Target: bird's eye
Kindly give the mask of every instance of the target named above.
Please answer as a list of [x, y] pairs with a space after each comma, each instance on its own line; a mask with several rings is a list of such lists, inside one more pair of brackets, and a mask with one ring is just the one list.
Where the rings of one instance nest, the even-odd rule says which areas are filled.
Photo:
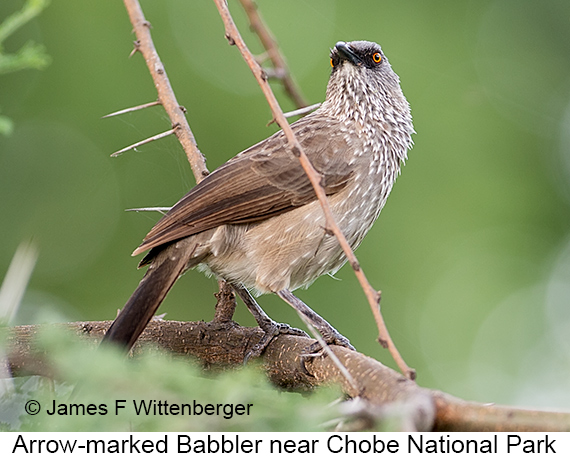
[[382, 58], [380, 53], [377, 52], [372, 55], [372, 58], [375, 63], [379, 63], [380, 62]]
[[334, 67], [333, 59], [331, 57], [330, 62], [331, 67]]

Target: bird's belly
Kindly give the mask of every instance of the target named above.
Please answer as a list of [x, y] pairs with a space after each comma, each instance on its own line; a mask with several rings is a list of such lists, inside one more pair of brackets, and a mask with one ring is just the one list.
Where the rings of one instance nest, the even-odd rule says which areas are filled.
[[[260, 223], [221, 226], [212, 238], [210, 249], [212, 253], [205, 262], [211, 271], [228, 281], [242, 284], [246, 287], [260, 293], [276, 292], [285, 289], [293, 290], [310, 284], [321, 275], [335, 272], [346, 262], [346, 258], [335, 236], [325, 230], [325, 218], [318, 200]], [[349, 187], [328, 199], [340, 229], [353, 249], [359, 245], [377, 217], [385, 201], [385, 196], [378, 192], [370, 192], [364, 197], [357, 192], [350, 193]]]

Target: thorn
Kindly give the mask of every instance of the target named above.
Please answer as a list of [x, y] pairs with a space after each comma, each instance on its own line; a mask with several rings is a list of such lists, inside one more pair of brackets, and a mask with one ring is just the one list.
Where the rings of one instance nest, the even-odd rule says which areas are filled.
[[314, 110], [315, 110], [320, 107], [321, 103], [317, 103], [302, 108], [284, 113], [285, 118], [293, 117], [299, 115], [304, 115], [309, 113]]
[[152, 212], [154, 211], [162, 213], [160, 214], [164, 214], [169, 211], [170, 211], [172, 207], [143, 207], [141, 208], [130, 208], [125, 210], [125, 211], [130, 212]]
[[137, 40], [133, 42], [133, 49], [129, 55], [129, 58], [131, 58], [135, 53], [140, 51], [140, 42], [141, 41]]
[[163, 314], [153, 316], [151, 319], [153, 321], [163, 321], [167, 313], [161, 313]]
[[377, 291], [376, 292], [376, 301], [379, 306], [381, 299], [381, 294], [382, 294], [380, 290], [379, 290]]
[[225, 37], [227, 40], [230, 46], [234, 46], [236, 44], [234, 39], [233, 38], [230, 34], [226, 32]]
[[292, 152], [295, 157], [299, 158], [301, 156], [301, 152], [300, 148], [296, 145], [293, 145], [291, 149]]
[[[315, 110], [320, 107], [321, 103], [316, 103], [302, 108], [284, 113], [284, 118], [288, 118], [296, 116], [302, 116], [307, 114]], [[267, 126], [269, 126], [277, 121], [273, 117], [267, 124]]]
[[259, 65], [260, 65], [269, 60], [269, 55], [267, 51], [266, 51], [262, 53], [254, 56], [254, 58]]
[[111, 113], [104, 116], [102, 116], [102, 119], [120, 115], [123, 114], [131, 112], [158, 105], [162, 105], [160, 101], [153, 101], [155, 102], [151, 102], [144, 104], [139, 105], [134, 107], [128, 108]]
[[263, 71], [264, 71], [266, 75], [265, 79], [271, 79], [282, 80], [287, 76], [287, 72], [282, 68], [264, 68]]
[[330, 228], [326, 226], [322, 228], [323, 229], [326, 235], [330, 236], [334, 236], [334, 231]]
[[111, 157], [116, 157], [126, 151], [133, 149], [137, 147], [168, 136], [174, 133], [176, 128], [176, 127], [172, 129], [141, 141], [126, 147], [122, 149], [111, 154]]
[[388, 348], [388, 342], [384, 339], [379, 336], [377, 340], [384, 349]]

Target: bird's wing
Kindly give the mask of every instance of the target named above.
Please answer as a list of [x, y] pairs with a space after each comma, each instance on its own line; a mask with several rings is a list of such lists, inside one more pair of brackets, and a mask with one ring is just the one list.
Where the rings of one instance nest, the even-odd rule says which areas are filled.
[[[151, 230], [133, 254], [138, 254], [152, 248], [225, 224], [236, 224], [260, 221], [316, 200], [314, 190], [299, 161], [288, 149], [285, 135], [281, 131], [239, 154], [210, 174], [179, 201]], [[313, 165], [324, 177], [323, 182], [326, 193], [332, 195], [344, 187], [352, 174], [348, 162], [346, 151], [349, 146], [338, 122], [321, 116], [308, 116], [291, 125], [295, 134]]]

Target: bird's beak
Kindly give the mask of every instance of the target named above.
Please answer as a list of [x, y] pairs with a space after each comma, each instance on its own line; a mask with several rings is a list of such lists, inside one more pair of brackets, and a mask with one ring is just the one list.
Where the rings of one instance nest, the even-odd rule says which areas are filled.
[[362, 60], [353, 52], [349, 45], [345, 42], [340, 41], [336, 43], [335, 48], [340, 59], [348, 61], [355, 65], [359, 65], [362, 64]]

